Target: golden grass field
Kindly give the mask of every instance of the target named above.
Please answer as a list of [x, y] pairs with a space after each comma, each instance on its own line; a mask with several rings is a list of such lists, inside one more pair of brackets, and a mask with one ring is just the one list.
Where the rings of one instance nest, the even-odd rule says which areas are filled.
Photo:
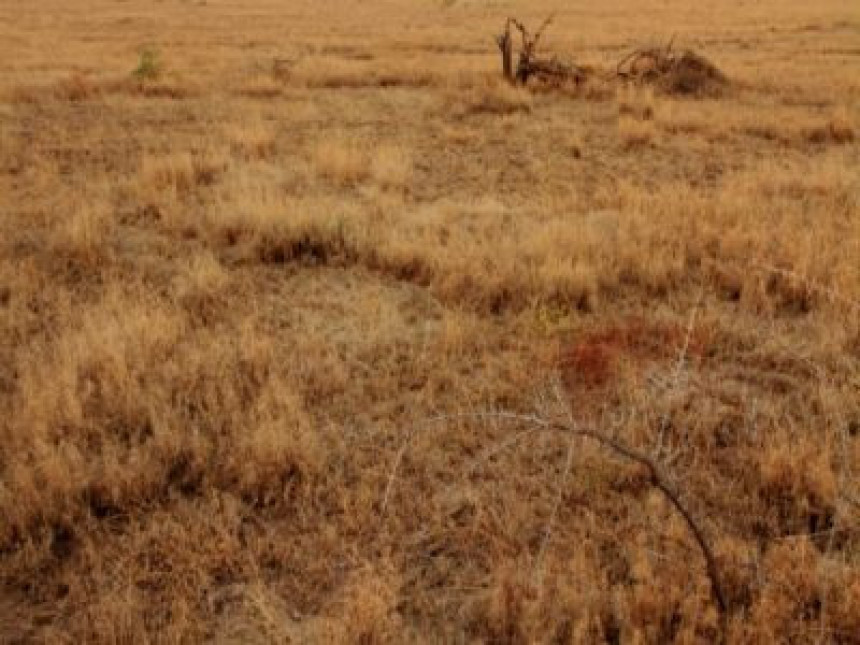
[[[0, 0], [0, 643], [219, 643], [856, 643], [860, 642], [860, 4], [844, 0], [526, 2], [462, 0], [199, 0]], [[636, 47], [665, 43], [672, 36], [717, 64], [731, 82], [718, 95], [682, 96], [612, 78], [617, 61]], [[540, 50], [572, 58], [595, 71], [579, 88], [514, 87], [503, 83], [495, 38], [509, 15], [535, 26], [554, 11]], [[711, 547], [727, 609], [719, 612], [702, 552], [684, 520], [641, 465], [576, 432], [590, 430], [650, 457]]]

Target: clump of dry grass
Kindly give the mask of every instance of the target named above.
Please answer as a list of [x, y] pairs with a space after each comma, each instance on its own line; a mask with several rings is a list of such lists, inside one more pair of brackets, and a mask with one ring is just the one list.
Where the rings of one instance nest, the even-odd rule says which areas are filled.
[[655, 145], [658, 137], [658, 131], [656, 126], [652, 120], [643, 120], [623, 114], [619, 117], [617, 127], [619, 137], [624, 148], [629, 149], [641, 147], [649, 147]]
[[657, 110], [657, 101], [655, 96], [654, 89], [650, 86], [625, 85], [616, 89], [616, 99], [620, 115], [627, 115], [635, 119], [642, 121], [651, 120], [655, 118]]
[[392, 145], [386, 145], [378, 148], [374, 153], [371, 163], [371, 174], [375, 182], [382, 188], [402, 190], [406, 189], [411, 181], [413, 172], [412, 159], [407, 149], [402, 146]]
[[345, 620], [329, 635], [342, 642], [387, 642], [397, 637], [402, 631], [403, 625], [396, 608], [397, 599], [399, 591], [397, 577], [393, 572], [358, 571], [346, 585], [342, 595], [337, 601]]
[[230, 280], [229, 274], [215, 256], [210, 253], [205, 253], [193, 256], [188, 264], [187, 270], [179, 279], [179, 294], [196, 293], [208, 294], [222, 290]]
[[338, 185], [345, 186], [355, 185], [369, 176], [370, 171], [367, 153], [362, 148], [359, 143], [343, 138], [330, 138], [318, 142], [312, 152], [312, 158], [319, 176]]
[[180, 197], [189, 195], [196, 189], [214, 184], [226, 170], [229, 164], [227, 156], [222, 151], [206, 149], [197, 153], [181, 152], [158, 156], [150, 155], [144, 156], [141, 166], [141, 182], [144, 187], [158, 191], [170, 191]]
[[630, 84], [620, 87], [616, 92], [616, 99], [619, 115], [617, 128], [622, 145], [625, 149], [654, 146], [657, 140], [659, 133], [656, 120], [659, 108], [653, 87]]
[[92, 265], [97, 264], [107, 258], [110, 252], [110, 239], [113, 233], [114, 225], [109, 205], [103, 197], [88, 200], [73, 206], [71, 212], [60, 215], [51, 238], [51, 245], [54, 252], [70, 259]]
[[461, 115], [480, 114], [503, 115], [531, 112], [533, 105], [533, 98], [528, 89], [511, 85], [500, 80], [477, 79], [473, 84], [448, 95], [446, 99], [447, 109]]
[[223, 306], [226, 289], [230, 282], [230, 275], [216, 257], [210, 253], [202, 253], [193, 256], [189, 261], [183, 272], [173, 280], [172, 288], [178, 305], [182, 307], [193, 316], [198, 318], [203, 323], [210, 322], [217, 317], [218, 310]]
[[[7, 531], [25, 531], [35, 524], [57, 522], [72, 512], [65, 504], [73, 498], [87, 499], [94, 513], [116, 513], [173, 486], [188, 492], [206, 484], [233, 490], [263, 505], [286, 504], [296, 485], [306, 481], [319, 466], [320, 453], [301, 405], [280, 377], [269, 372], [265, 345], [246, 336], [237, 337], [235, 343], [216, 351], [205, 337], [186, 342], [187, 327], [175, 312], [146, 303], [133, 304], [124, 296], [112, 293], [100, 307], [86, 314], [79, 327], [39, 348], [53, 370], [55, 387], [39, 389], [48, 364], [34, 365], [21, 375], [18, 403], [22, 415], [14, 424], [27, 424], [44, 447], [22, 460], [4, 499], [4, 540], [12, 539]], [[186, 363], [185, 378], [203, 379], [189, 401], [192, 406], [202, 405], [199, 418], [192, 408], [184, 412], [169, 403], [172, 392], [146, 393], [148, 380], [160, 373], [164, 378], [178, 366], [177, 360]], [[219, 413], [240, 403], [244, 411], [234, 425], [220, 426]], [[182, 421], [176, 414], [194, 417], [198, 432], [175, 434], [171, 428]], [[88, 462], [80, 458], [89, 441], [100, 444], [100, 459]], [[52, 447], [60, 427], [75, 431], [71, 437]], [[234, 369], [243, 372], [249, 391], [237, 390]], [[32, 502], [14, 511], [8, 506], [15, 499]], [[215, 471], [207, 471], [208, 465], [218, 464]], [[87, 512], [86, 506], [73, 512]]]
[[677, 59], [668, 72], [660, 80], [660, 86], [663, 91], [672, 94], [702, 96], [721, 96], [729, 85], [728, 77], [708, 58], [694, 52], [689, 51], [684, 53]]
[[244, 121], [241, 125], [235, 126], [229, 130], [228, 135], [233, 153], [247, 161], [256, 160], [264, 160], [272, 158], [276, 151], [276, 141], [272, 128], [260, 119]]

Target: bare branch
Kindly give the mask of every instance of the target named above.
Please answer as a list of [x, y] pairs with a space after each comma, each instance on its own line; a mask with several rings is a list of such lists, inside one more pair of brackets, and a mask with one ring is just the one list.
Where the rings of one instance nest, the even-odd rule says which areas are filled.
[[[557, 432], [591, 439], [620, 455], [645, 467], [648, 472], [651, 485], [661, 492], [683, 519], [696, 542], [705, 561], [713, 599], [721, 617], [725, 617], [727, 605], [720, 581], [719, 570], [712, 550], [701, 528], [690, 512], [682, 502], [679, 495], [669, 483], [656, 462], [647, 455], [598, 430], [573, 424], [545, 419], [532, 414], [498, 411], [500, 412], [472, 413], [447, 417], [443, 416], [428, 420], [421, 424], [442, 422], [447, 420], [468, 418], [477, 419], [501, 419], [530, 424], [546, 431]], [[417, 432], [417, 428], [409, 436], [397, 453], [386, 488], [382, 504], [382, 512], [386, 508], [396, 475], [404, 454]]]
[[[563, 63], [556, 58], [546, 59], [538, 58], [535, 53], [539, 42], [545, 30], [552, 22], [554, 18], [553, 13], [541, 25], [534, 35], [519, 21], [514, 18], [508, 18], [505, 24], [505, 30], [502, 35], [496, 37], [496, 41], [502, 53], [502, 61], [503, 73], [507, 80], [525, 84], [533, 77], [556, 84], [571, 81], [577, 84], [586, 79], [586, 71], [576, 65]], [[521, 45], [516, 72], [512, 72], [512, 45], [510, 32], [512, 27], [517, 29], [521, 36]]]
[[553, 13], [548, 16], [538, 29], [532, 41], [532, 50], [536, 49], [538, 43], [544, 31], [549, 24], [554, 20], [555, 14]]
[[623, 67], [633, 59], [641, 54], [641, 50], [634, 50], [628, 54], [618, 62], [616, 68], [616, 72], [618, 76], [626, 76], [628, 73], [623, 71]]

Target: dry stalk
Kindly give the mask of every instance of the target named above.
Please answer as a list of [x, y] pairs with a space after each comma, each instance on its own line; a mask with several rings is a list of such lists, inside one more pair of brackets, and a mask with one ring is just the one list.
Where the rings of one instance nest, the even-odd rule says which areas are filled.
[[[690, 315], [683, 343], [680, 349], [670, 381], [670, 390], [677, 390], [680, 384], [683, 371], [685, 366], [696, 318], [704, 297], [704, 288], [700, 293]], [[655, 456], [660, 456], [663, 450], [666, 432], [669, 424], [669, 411], [665, 410], [661, 416], [657, 436], [656, 446], [654, 450]]]

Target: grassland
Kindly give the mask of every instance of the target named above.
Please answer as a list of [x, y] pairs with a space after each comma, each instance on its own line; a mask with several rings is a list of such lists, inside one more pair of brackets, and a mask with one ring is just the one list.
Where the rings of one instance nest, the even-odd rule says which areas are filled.
[[[860, 6], [843, 0], [523, 2], [176, 0], [142, 3], [97, 0], [0, 2], [0, 641], [65, 643], [470, 642], [860, 642]], [[593, 78], [577, 89], [514, 88], [502, 83], [494, 37], [509, 14], [535, 25], [553, 10], [557, 15], [541, 46], [594, 68]], [[608, 78], [617, 61], [634, 47], [663, 42], [672, 34], [719, 65], [731, 82], [718, 96], [678, 96]], [[683, 520], [642, 467], [593, 441], [539, 425], [550, 420], [594, 430], [650, 457], [700, 527], [713, 552], [728, 611], [718, 612], [701, 552]]]

